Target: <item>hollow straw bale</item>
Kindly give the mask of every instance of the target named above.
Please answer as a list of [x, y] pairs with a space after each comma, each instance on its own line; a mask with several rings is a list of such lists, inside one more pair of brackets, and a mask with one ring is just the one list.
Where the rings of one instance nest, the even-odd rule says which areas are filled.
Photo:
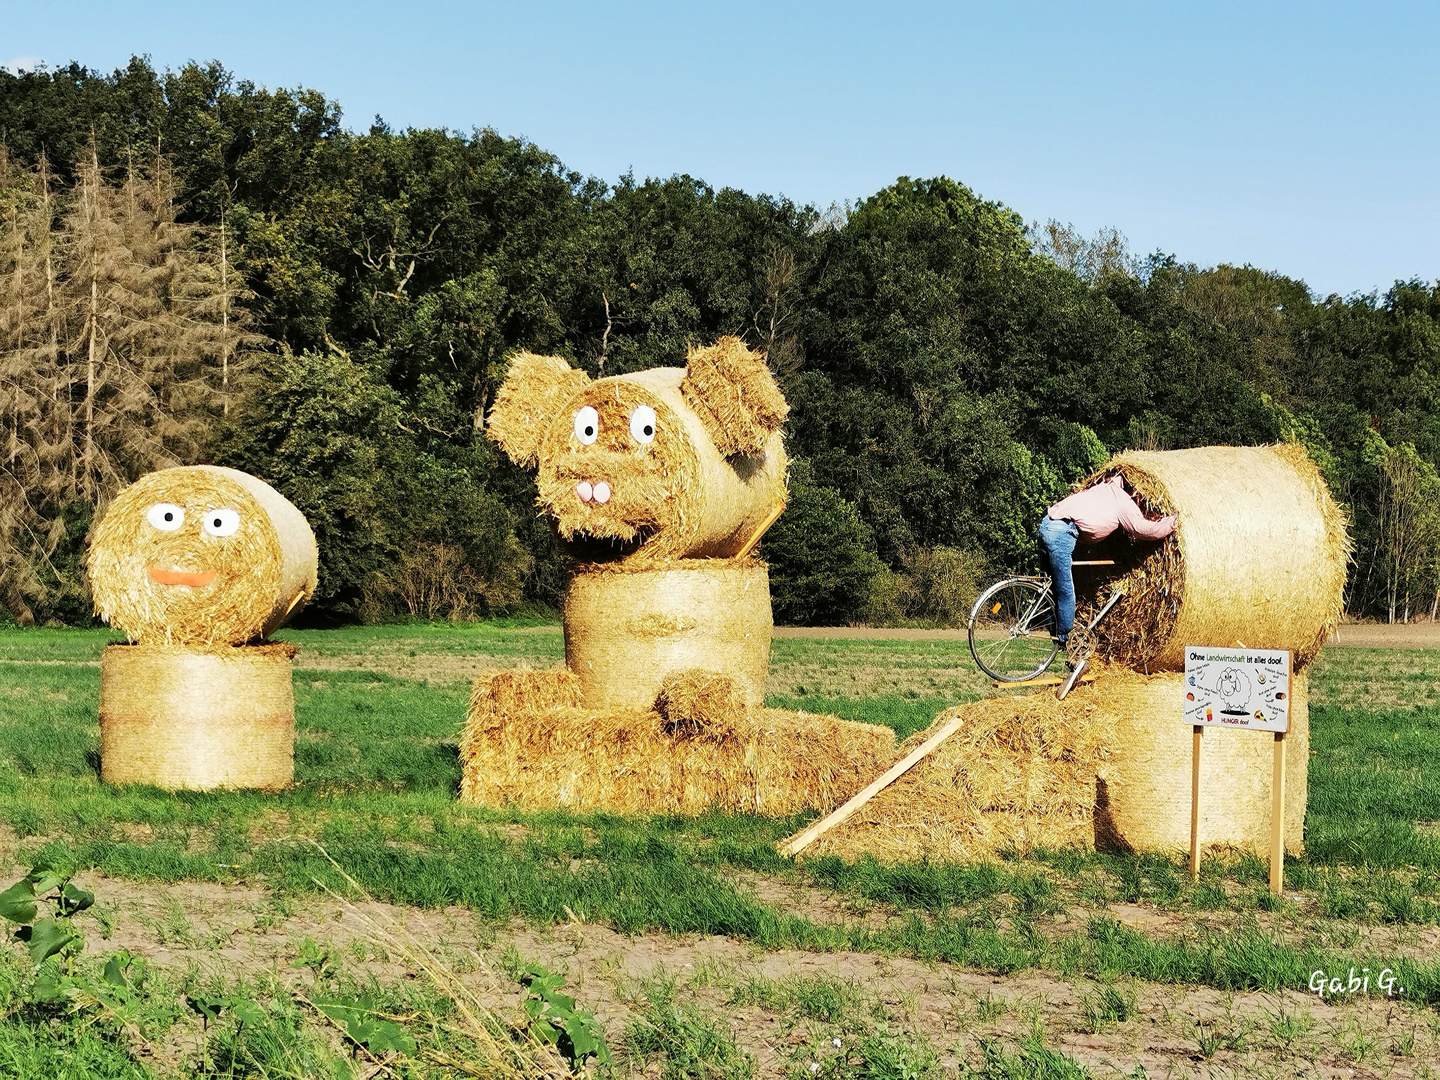
[[619, 563], [588, 567], [573, 576], [565, 599], [564, 622], [566, 665], [578, 679], [586, 707], [601, 710], [649, 710], [667, 677], [694, 669], [722, 673], [732, 681], [739, 706], [758, 710], [763, 704], [773, 624], [767, 569], [761, 561], [749, 560], [680, 560], [642, 571], [618, 569]]
[[313, 533], [301, 512], [265, 482], [237, 470], [211, 466], [184, 466], [150, 473], [123, 490], [108, 508], [92, 537], [87, 567], [97, 614], [137, 642], [223, 648], [268, 636], [295, 615], [316, 590], [318, 556]]
[[278, 791], [293, 782], [294, 704], [292, 685], [294, 646], [280, 642], [219, 650], [195, 650], [167, 645], [117, 645], [106, 648], [101, 657], [100, 728], [101, 779], [110, 784], [148, 784], [167, 789], [253, 788]]
[[676, 735], [661, 714], [653, 709], [609, 711], [564, 704], [540, 708], [548, 688], [555, 700], [569, 700], [575, 686], [559, 678], [526, 693], [533, 709], [499, 707], [494, 698], [514, 691], [483, 678], [478, 682], [461, 743], [462, 801], [493, 806], [515, 805], [523, 809], [557, 808], [636, 814], [676, 813], [697, 814], [713, 809], [783, 816], [804, 809], [828, 809], [858, 791], [869, 778], [874, 762], [894, 754], [894, 735], [889, 728], [803, 713], [766, 709], [708, 718], [701, 732]]
[[1160, 452], [1127, 451], [1108, 462], [1087, 484], [1121, 473], [1140, 504], [1156, 514], [1179, 513], [1175, 537], [1158, 544], [1115, 545], [1112, 549], [1121, 561], [1125, 596], [1098, 629], [1099, 650], [1107, 659], [1150, 671], [1183, 669], [1185, 645], [1238, 646], [1291, 650], [1297, 669], [1311, 661], [1339, 620], [1350, 548], [1345, 512], [1332, 498], [1321, 475], [1302, 446], [1282, 445], [1254, 447], [1212, 447]]
[[[1183, 674], [1148, 675], [1109, 667], [1097, 682], [1077, 688], [1062, 703], [1049, 691], [982, 700], [940, 713], [930, 731], [917, 733], [898, 750], [897, 760], [925, 740], [933, 730], [959, 713], [965, 721], [958, 732], [849, 819], [805, 849], [806, 858], [832, 853], [852, 862], [866, 853], [883, 862], [989, 859], [1002, 852], [1075, 847], [1172, 854], [1189, 849], [1191, 726], [1182, 722]], [[1270, 786], [1273, 739], [1266, 733], [1211, 728], [1204, 735], [1201, 834], [1203, 845], [1267, 853], [1270, 835]], [[1286, 844], [1293, 854], [1302, 852], [1309, 741], [1304, 672], [1292, 677], [1291, 729], [1286, 740], [1287, 765]]]

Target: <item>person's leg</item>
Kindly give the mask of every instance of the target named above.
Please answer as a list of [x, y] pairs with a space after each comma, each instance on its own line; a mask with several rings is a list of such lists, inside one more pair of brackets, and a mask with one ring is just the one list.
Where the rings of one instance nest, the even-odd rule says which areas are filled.
[[1057, 614], [1056, 637], [1064, 646], [1075, 620], [1076, 598], [1073, 580], [1072, 561], [1078, 533], [1073, 523], [1052, 519], [1047, 516], [1041, 522], [1040, 535], [1042, 549], [1045, 553], [1054, 587]]

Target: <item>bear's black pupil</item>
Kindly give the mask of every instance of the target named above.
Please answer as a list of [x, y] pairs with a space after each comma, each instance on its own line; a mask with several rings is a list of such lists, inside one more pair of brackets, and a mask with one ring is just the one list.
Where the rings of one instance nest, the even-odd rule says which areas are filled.
[[585, 430], [585, 435], [593, 435], [594, 431], [593, 427], [587, 426]]
[[218, 528], [222, 525], [221, 519], [217, 518], [213, 522], [214, 527]]
[[653, 435], [654, 431], [653, 427], [650, 425], [646, 425], [643, 430], [645, 435], [649, 436]]
[[164, 515], [164, 520], [168, 522], [173, 520], [173, 514], [167, 511]]

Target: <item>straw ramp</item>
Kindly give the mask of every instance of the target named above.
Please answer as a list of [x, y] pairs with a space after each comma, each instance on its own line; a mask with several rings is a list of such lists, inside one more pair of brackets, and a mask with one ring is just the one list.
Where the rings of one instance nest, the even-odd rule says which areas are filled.
[[[1111, 668], [1094, 684], [1076, 689], [1061, 703], [1050, 691], [987, 699], [940, 713], [930, 731], [918, 733], [899, 749], [901, 757], [954, 716], [962, 718], [960, 729], [930, 755], [804, 851], [805, 856], [836, 854], [850, 861], [867, 854], [887, 863], [925, 859], [964, 861], [992, 858], [1002, 852], [1068, 847], [1172, 853], [1189, 848], [1190, 728], [1179, 720], [1184, 691], [1181, 674], [1148, 676]], [[1206, 734], [1201, 831], [1203, 844], [1266, 853], [1269, 840], [1271, 739], [1248, 732], [1215, 729]], [[1292, 680], [1291, 730], [1287, 738], [1287, 846], [1293, 854], [1302, 851], [1308, 753], [1308, 717], [1303, 673]]]

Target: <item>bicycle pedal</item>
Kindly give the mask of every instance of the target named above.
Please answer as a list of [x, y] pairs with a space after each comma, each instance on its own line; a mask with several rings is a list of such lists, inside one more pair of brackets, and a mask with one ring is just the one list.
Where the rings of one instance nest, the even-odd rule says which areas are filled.
[[1087, 666], [1087, 660], [1082, 658], [1077, 663], [1063, 683], [1057, 689], [1056, 694], [1057, 700], [1064, 700], [1073, 689]]

